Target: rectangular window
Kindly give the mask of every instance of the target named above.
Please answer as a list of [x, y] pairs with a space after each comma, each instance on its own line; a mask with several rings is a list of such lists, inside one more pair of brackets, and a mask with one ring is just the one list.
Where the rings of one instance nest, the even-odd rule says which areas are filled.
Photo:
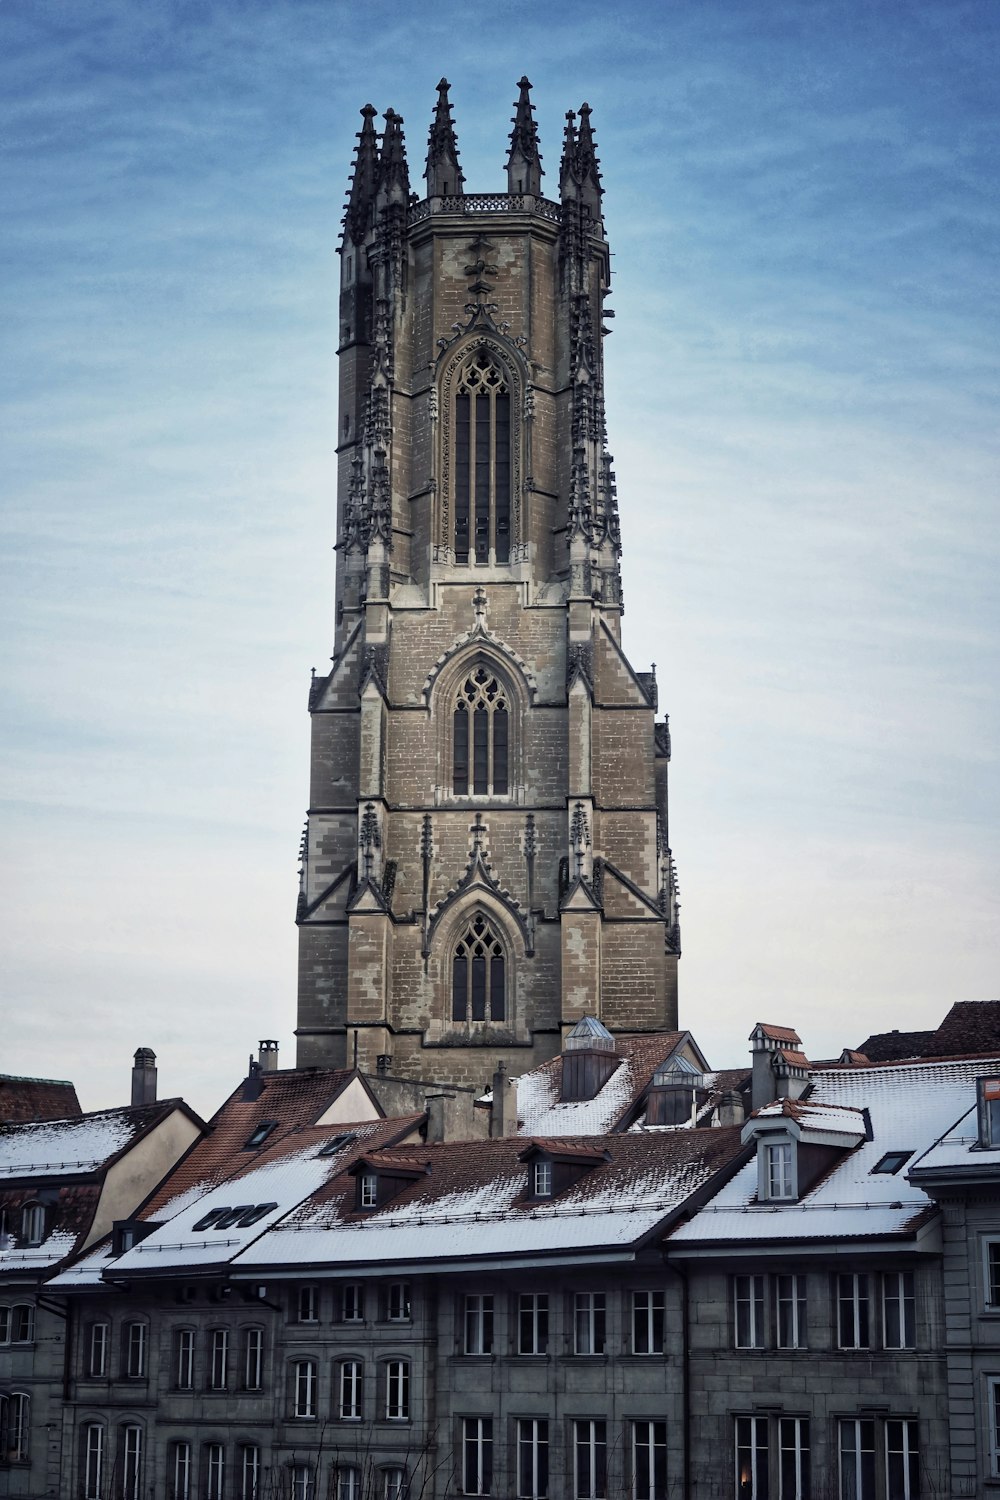
[[147, 1357], [147, 1325], [139, 1322], [125, 1324], [124, 1373], [128, 1379], [142, 1379], [146, 1377]]
[[343, 1420], [361, 1420], [362, 1412], [363, 1366], [361, 1361], [351, 1360], [343, 1362], [340, 1369], [338, 1415]]
[[469, 558], [470, 520], [470, 505], [471, 403], [469, 395], [458, 395], [456, 399], [455, 418], [455, 484], [456, 504], [455, 527], [455, 551], [457, 563], [467, 563]]
[[207, 1444], [206, 1455], [206, 1500], [224, 1500], [225, 1472], [225, 1450], [223, 1445], [218, 1443]]
[[765, 1185], [766, 1195], [769, 1200], [785, 1200], [794, 1198], [793, 1146], [791, 1142], [781, 1142], [765, 1145], [763, 1149], [765, 1173]]
[[467, 1294], [464, 1299], [464, 1352], [468, 1355], [492, 1355], [493, 1348], [494, 1298], [489, 1294]]
[[987, 1385], [987, 1427], [991, 1466], [990, 1471], [992, 1477], [1000, 1479], [1000, 1376], [988, 1378]]
[[521, 1293], [518, 1299], [518, 1338], [517, 1351], [519, 1355], [545, 1355], [548, 1350], [549, 1324], [549, 1301], [548, 1294], [531, 1293]]
[[837, 1276], [838, 1334], [838, 1346], [842, 1349], [866, 1349], [870, 1347], [869, 1288], [869, 1279], [866, 1273], [844, 1273]]
[[242, 1384], [244, 1390], [253, 1391], [262, 1389], [263, 1363], [263, 1330], [259, 1328], [246, 1328], [243, 1333]]
[[391, 1360], [386, 1367], [386, 1400], [385, 1415], [388, 1420], [408, 1420], [410, 1415], [410, 1373], [408, 1360]]
[[475, 486], [475, 557], [477, 562], [484, 563], [489, 561], [490, 523], [490, 483], [491, 453], [490, 436], [491, 400], [485, 392], [480, 391], [475, 398], [475, 457], [474, 464]]
[[985, 1241], [983, 1246], [984, 1260], [984, 1300], [986, 1307], [992, 1310], [1000, 1310], [1000, 1239], [990, 1239]]
[[291, 1500], [315, 1500], [315, 1486], [312, 1468], [306, 1464], [297, 1463], [292, 1465], [291, 1476]]
[[122, 1430], [122, 1461], [121, 1500], [141, 1500], [142, 1482], [142, 1444], [143, 1434], [141, 1428], [136, 1425], [128, 1424]]
[[914, 1420], [901, 1420], [891, 1419], [885, 1423], [886, 1449], [886, 1491], [888, 1500], [916, 1500], [919, 1495], [919, 1464], [918, 1423]]
[[535, 1419], [518, 1419], [516, 1425], [517, 1447], [517, 1495], [520, 1500], [545, 1500], [548, 1495], [549, 1459], [549, 1425], [547, 1420]]
[[493, 1489], [493, 1422], [491, 1418], [476, 1417], [462, 1419], [462, 1492], [469, 1495], [490, 1495]]
[[574, 1500], [607, 1500], [607, 1423], [602, 1420], [587, 1419], [574, 1421]]
[[811, 1500], [811, 1481], [809, 1435], [809, 1424], [807, 1418], [780, 1418], [778, 1422], [779, 1500]]
[[667, 1500], [667, 1425], [665, 1421], [641, 1421], [631, 1423], [631, 1471], [632, 1477], [631, 1500]]
[[405, 1500], [406, 1492], [406, 1477], [405, 1470], [398, 1466], [390, 1466], [382, 1471], [380, 1495], [382, 1500]]
[[495, 399], [495, 490], [496, 496], [495, 539], [496, 563], [508, 563], [510, 555], [510, 395], [498, 394]]
[[292, 1407], [293, 1418], [304, 1419], [314, 1419], [317, 1414], [317, 1369], [314, 1360], [296, 1361], [292, 1367], [293, 1400]]
[[768, 1419], [764, 1417], [737, 1417], [735, 1425], [735, 1456], [736, 1460], [735, 1489], [737, 1500], [770, 1500], [768, 1433]]
[[1000, 1077], [982, 1077], [977, 1080], [977, 1104], [979, 1124], [979, 1144], [986, 1149], [1000, 1147]]
[[34, 1340], [35, 1332], [35, 1309], [33, 1303], [15, 1304], [11, 1311], [10, 1330], [10, 1342], [14, 1344], [30, 1343]]
[[387, 1314], [388, 1320], [397, 1322], [410, 1321], [411, 1311], [410, 1283], [405, 1282], [394, 1282], [389, 1284], [387, 1296]]
[[318, 1321], [318, 1288], [313, 1285], [302, 1285], [297, 1289], [296, 1300], [296, 1320], [300, 1323], [314, 1323]]
[[378, 1205], [378, 1175], [373, 1172], [362, 1172], [359, 1181], [359, 1207], [366, 1209], [375, 1209]]
[[240, 1471], [240, 1493], [239, 1500], [261, 1500], [260, 1490], [261, 1476], [261, 1457], [260, 1448], [255, 1445], [244, 1445], [241, 1450]]
[[192, 1500], [192, 1456], [190, 1442], [180, 1441], [171, 1445], [169, 1472], [169, 1500]]
[[533, 1187], [534, 1195], [538, 1197], [552, 1197], [552, 1162], [544, 1159], [535, 1161], [533, 1169]]
[[364, 1285], [360, 1283], [351, 1283], [344, 1285], [341, 1291], [341, 1316], [343, 1322], [364, 1322]]
[[578, 1355], [601, 1355], [605, 1353], [606, 1337], [606, 1304], [605, 1293], [575, 1293], [574, 1302], [574, 1353]]
[[915, 1280], [913, 1271], [883, 1272], [883, 1342], [886, 1349], [910, 1349], [915, 1347], [916, 1341], [915, 1318]]
[[105, 1442], [105, 1429], [101, 1424], [91, 1423], [84, 1428], [84, 1500], [104, 1500]]
[[195, 1335], [193, 1329], [179, 1329], [175, 1335], [175, 1353], [174, 1376], [176, 1388], [180, 1390], [191, 1390], [194, 1384], [194, 1351]]
[[839, 1460], [840, 1500], [875, 1500], [875, 1424], [872, 1419], [850, 1418], [841, 1420], [839, 1424]]
[[110, 1335], [110, 1325], [106, 1322], [98, 1322], [91, 1325], [88, 1350], [88, 1375], [93, 1378], [104, 1378], [108, 1372], [108, 1359]]
[[227, 1329], [214, 1329], [211, 1334], [211, 1353], [209, 1386], [211, 1390], [218, 1391], [225, 1390], [228, 1382], [229, 1333]]
[[777, 1348], [800, 1349], [807, 1347], [806, 1328], [806, 1278], [802, 1275], [779, 1275], [774, 1278], [774, 1286]]
[[742, 1275], [733, 1278], [734, 1306], [734, 1345], [739, 1348], [763, 1348], [765, 1343], [764, 1332], [765, 1328], [764, 1275]]
[[8, 1395], [0, 1395], [0, 1462], [26, 1462], [29, 1457], [30, 1425], [30, 1396], [25, 1393], [15, 1393]]
[[[473, 790], [476, 795], [486, 795], [489, 791], [489, 714], [485, 707], [476, 707], [473, 714]], [[474, 959], [473, 966], [473, 983], [475, 991], [475, 978], [476, 972]], [[482, 1015], [476, 1018], [474, 1014], [474, 1019], [482, 1019]]]
[[4, 1306], [0, 1306], [0, 1345], [5, 1345], [11, 1343], [11, 1308]]
[[632, 1353], [639, 1355], [658, 1355], [664, 1353], [665, 1327], [665, 1293], [661, 1291], [635, 1291], [632, 1295]]

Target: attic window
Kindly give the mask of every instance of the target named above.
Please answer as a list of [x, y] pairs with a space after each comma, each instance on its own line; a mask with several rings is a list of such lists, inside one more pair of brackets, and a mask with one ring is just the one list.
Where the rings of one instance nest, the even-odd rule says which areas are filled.
[[545, 1159], [540, 1159], [535, 1161], [533, 1168], [533, 1192], [535, 1197], [543, 1198], [552, 1197], [553, 1187], [552, 1162]]
[[261, 1122], [246, 1141], [242, 1149], [254, 1149], [260, 1146], [270, 1135], [280, 1122], [273, 1120]]
[[317, 1152], [317, 1156], [322, 1157], [332, 1156], [344, 1150], [358, 1138], [355, 1132], [346, 1132], [337, 1135], [325, 1142]]
[[269, 1212], [279, 1207], [276, 1202], [269, 1202], [257, 1205], [243, 1204], [234, 1207], [224, 1206], [213, 1209], [193, 1226], [193, 1231], [198, 1232], [208, 1229], [222, 1230], [233, 1227], [248, 1227], [257, 1222]]
[[45, 1237], [46, 1231], [46, 1211], [44, 1205], [40, 1203], [29, 1203], [22, 1210], [22, 1239], [25, 1245], [32, 1246], [41, 1244]]
[[979, 1133], [979, 1146], [984, 1149], [1000, 1149], [1000, 1076], [977, 1078], [977, 1097]]
[[796, 1190], [795, 1153], [792, 1141], [783, 1140], [774, 1142], [762, 1143], [759, 1150], [758, 1169], [759, 1196], [762, 1201], [790, 1201], [797, 1196]]
[[872, 1174], [896, 1174], [914, 1153], [911, 1149], [907, 1151], [889, 1151], [871, 1169]]
[[369, 1209], [377, 1207], [378, 1195], [378, 1175], [373, 1172], [363, 1172], [358, 1179], [358, 1204], [360, 1208]]

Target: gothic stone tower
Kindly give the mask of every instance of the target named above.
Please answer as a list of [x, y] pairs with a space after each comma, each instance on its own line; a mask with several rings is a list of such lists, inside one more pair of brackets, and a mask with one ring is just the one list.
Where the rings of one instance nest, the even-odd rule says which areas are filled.
[[556, 1053], [567, 1030], [587, 1013], [616, 1033], [674, 1028], [679, 930], [667, 822], [668, 725], [658, 723], [655, 675], [633, 670], [620, 648], [620, 542], [614, 479], [605, 441], [602, 310], [611, 274], [589, 106], [568, 115], [556, 202], [543, 196], [541, 158], [527, 79], [521, 80], [503, 193], [467, 194], [444, 81], [428, 139], [426, 198], [411, 193], [400, 117], [390, 110], [379, 138], [371, 105], [364, 107], [341, 244], [339, 470], [336, 631], [332, 670], [312, 683], [312, 778], [300, 897], [299, 1064], [312, 1065], [391, 1058], [394, 1074], [481, 1084], [501, 1061], [514, 1074]]

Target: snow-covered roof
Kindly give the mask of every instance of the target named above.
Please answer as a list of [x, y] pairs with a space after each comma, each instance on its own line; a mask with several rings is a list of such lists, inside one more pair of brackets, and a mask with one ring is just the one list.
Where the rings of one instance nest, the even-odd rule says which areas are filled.
[[741, 1151], [738, 1131], [732, 1129], [659, 1136], [620, 1135], [572, 1140], [573, 1147], [598, 1162], [581, 1179], [549, 1202], [527, 1196], [528, 1169], [518, 1158], [524, 1141], [517, 1138], [429, 1146], [430, 1170], [378, 1212], [357, 1213], [353, 1189], [342, 1182], [281, 1220], [240, 1254], [232, 1270], [237, 1275], [259, 1274], [277, 1267], [311, 1265], [334, 1271], [372, 1265], [394, 1266], [482, 1258], [622, 1250], [638, 1242]]
[[68, 1177], [91, 1174], [126, 1146], [149, 1124], [148, 1111], [118, 1108], [69, 1119], [10, 1123], [0, 1129], [0, 1181], [29, 1177]]
[[638, 1105], [656, 1070], [689, 1039], [686, 1033], [669, 1032], [637, 1038], [618, 1037], [615, 1048], [621, 1061], [593, 1099], [562, 1101], [562, 1060], [559, 1055], [517, 1079], [517, 1102], [520, 1134], [531, 1136], [576, 1135], [610, 1132], [620, 1127]]
[[975, 1096], [975, 1079], [985, 1071], [982, 1059], [943, 1062], [928, 1061], [867, 1068], [817, 1070], [806, 1108], [834, 1118], [842, 1107], [868, 1111], [872, 1138], [849, 1150], [801, 1200], [789, 1203], [757, 1202], [757, 1162], [746, 1163], [693, 1218], [673, 1231], [669, 1244], [676, 1248], [734, 1241], [799, 1241], [912, 1234], [933, 1210], [929, 1197], [901, 1173], [873, 1171], [888, 1152], [924, 1152], [966, 1114]]

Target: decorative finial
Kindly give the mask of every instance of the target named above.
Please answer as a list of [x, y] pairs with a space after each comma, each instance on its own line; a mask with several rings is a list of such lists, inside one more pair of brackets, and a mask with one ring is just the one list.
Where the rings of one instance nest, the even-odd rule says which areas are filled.
[[529, 92], [532, 85], [525, 75], [519, 81], [519, 97], [516, 103], [507, 164], [508, 193], [540, 195], [542, 173], [538, 134]]
[[459, 165], [457, 139], [451, 115], [451, 107], [448, 97], [449, 83], [443, 77], [438, 84], [438, 98], [434, 117], [430, 129], [425, 173], [428, 197], [439, 196], [462, 195], [464, 191], [464, 175]]
[[377, 138], [373, 123], [377, 112], [370, 103], [362, 107], [363, 126], [357, 137], [358, 141], [345, 219], [346, 232], [355, 243], [360, 243], [371, 221], [371, 210], [379, 172], [379, 158]]
[[409, 181], [404, 138], [402, 128], [403, 118], [390, 108], [384, 113], [385, 127], [382, 138], [382, 144], [377, 183], [379, 198], [407, 203], [409, 196]]

